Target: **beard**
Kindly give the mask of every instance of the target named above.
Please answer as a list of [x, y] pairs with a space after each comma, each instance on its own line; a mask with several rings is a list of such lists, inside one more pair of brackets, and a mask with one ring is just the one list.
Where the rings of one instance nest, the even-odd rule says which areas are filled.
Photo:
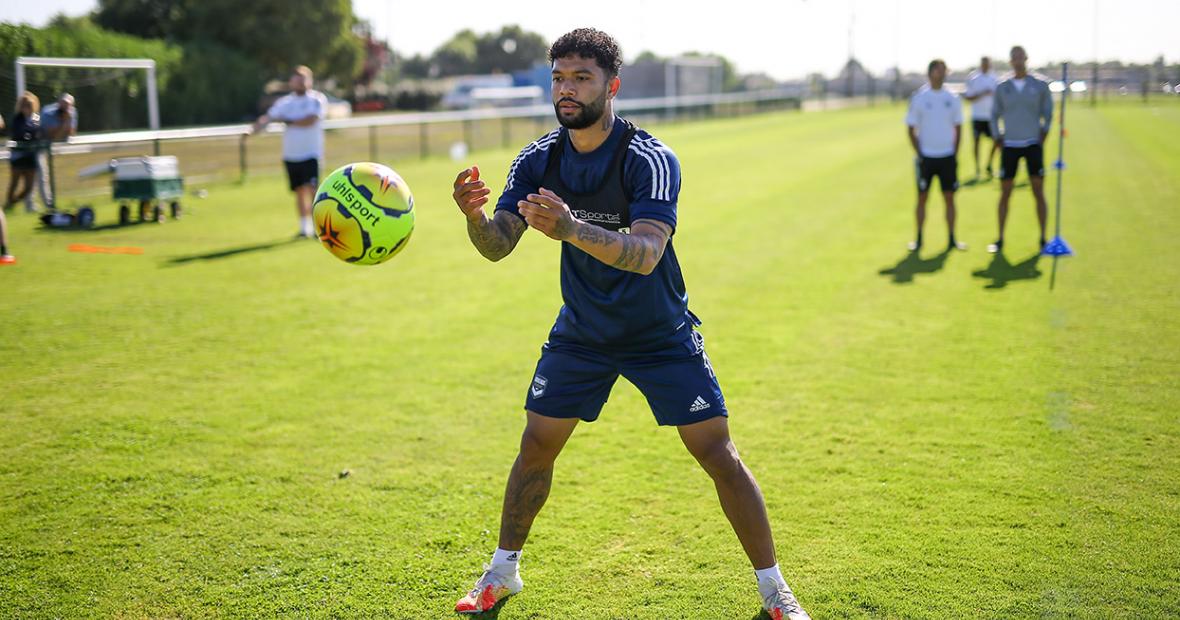
[[[596, 99], [584, 105], [569, 98], [563, 98], [554, 104], [555, 114], [560, 124], [567, 129], [578, 130], [588, 128], [601, 120], [604, 115], [607, 91], [605, 88], [603, 93]], [[578, 113], [571, 118], [564, 117], [558, 106], [564, 102], [570, 102], [579, 103], [580, 107]]]

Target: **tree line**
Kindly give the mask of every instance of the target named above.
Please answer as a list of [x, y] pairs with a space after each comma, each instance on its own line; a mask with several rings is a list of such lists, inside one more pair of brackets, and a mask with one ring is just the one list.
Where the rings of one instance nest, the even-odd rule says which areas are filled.
[[[306, 64], [325, 77], [350, 78], [362, 65], [363, 42], [352, 30], [358, 21], [352, 13], [350, 0], [102, 0], [89, 16], [74, 18], [56, 16], [44, 29], [0, 22], [0, 102], [15, 102], [13, 60], [20, 56], [44, 56], [109, 58], [148, 57], [156, 61], [161, 123], [170, 126], [239, 121], [255, 114], [265, 81], [287, 75], [294, 64]], [[28, 87], [46, 103], [64, 91], [71, 91], [78, 100], [80, 131], [146, 126], [145, 77], [141, 71], [88, 70], [53, 68], [29, 68], [26, 72]]]
[[[506, 73], [527, 69], [546, 61], [549, 42], [541, 35], [511, 24], [493, 32], [460, 31], [428, 55], [401, 56], [385, 41], [374, 40], [372, 26], [352, 13], [351, 0], [101, 0], [91, 14], [76, 18], [57, 16], [42, 28], [0, 22], [0, 103], [5, 115], [16, 96], [12, 65], [17, 56], [44, 56], [110, 58], [144, 57], [156, 60], [162, 124], [174, 126], [241, 121], [258, 113], [259, 100], [267, 80], [286, 78], [294, 65], [303, 64], [313, 68], [319, 85], [336, 83], [335, 94], [350, 98], [376, 79], [391, 83], [406, 80], [420, 81], [466, 74]], [[46, 103], [67, 90], [78, 99], [81, 132], [146, 126], [145, 81], [141, 71], [126, 71], [38, 68], [27, 70], [28, 87]], [[731, 64], [723, 60], [727, 87], [733, 86], [735, 75]], [[640, 58], [655, 59], [645, 52]]]

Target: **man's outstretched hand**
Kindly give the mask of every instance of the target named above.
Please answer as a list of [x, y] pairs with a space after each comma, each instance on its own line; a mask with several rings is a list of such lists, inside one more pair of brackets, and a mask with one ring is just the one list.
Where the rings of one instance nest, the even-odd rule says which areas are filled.
[[572, 214], [567, 204], [555, 193], [545, 188], [540, 188], [538, 193], [528, 195], [525, 200], [517, 202], [520, 213], [530, 227], [538, 230], [554, 240], [567, 241], [571, 239], [579, 222]]
[[489, 200], [488, 196], [492, 192], [480, 178], [478, 166], [473, 166], [460, 172], [456, 178], [454, 184], [453, 198], [460, 210], [468, 220], [480, 219], [484, 216], [483, 207]]

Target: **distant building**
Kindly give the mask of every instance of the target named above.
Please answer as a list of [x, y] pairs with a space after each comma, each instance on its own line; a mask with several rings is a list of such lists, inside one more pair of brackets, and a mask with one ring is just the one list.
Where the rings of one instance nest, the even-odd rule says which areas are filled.
[[643, 60], [622, 67], [621, 76], [623, 86], [619, 93], [620, 98], [647, 98], [671, 96], [698, 95], [722, 92], [722, 65], [720, 60], [715, 58], [687, 57], [681, 57], [665, 60]]
[[450, 87], [447, 93], [443, 97], [441, 102], [443, 107], [449, 109], [466, 109], [476, 106], [474, 94], [477, 89], [504, 89], [513, 87], [513, 79], [511, 75], [505, 74], [490, 74], [488, 75], [477, 75], [457, 76], [449, 80]]
[[530, 106], [546, 102], [545, 91], [535, 85], [527, 85], [525, 86], [493, 87], [478, 87], [470, 90], [470, 100], [467, 107], [474, 108]]
[[882, 91], [877, 79], [855, 58], [850, 58], [835, 78], [827, 82], [826, 93], [830, 95], [847, 96], [845, 97], [883, 95], [887, 93]]
[[552, 68], [550, 64], [541, 62], [529, 69], [516, 71], [512, 72], [512, 82], [514, 86], [537, 86], [546, 92], [550, 91], [551, 76]]
[[[759, 73], [755, 74], [748, 74], [740, 77], [740, 89], [747, 91], [770, 90], [779, 87], [779, 83], [772, 77], [764, 73]], [[801, 85], [798, 90], [802, 92]]]
[[[629, 64], [624, 64], [620, 74], [623, 84], [619, 94], [619, 98], [648, 98], [683, 95], [698, 95], [722, 92], [722, 63], [717, 58], [680, 57], [666, 60], [645, 59]], [[513, 72], [512, 77], [513, 86], [538, 86], [546, 93], [550, 92], [551, 66], [543, 62], [530, 69]]]

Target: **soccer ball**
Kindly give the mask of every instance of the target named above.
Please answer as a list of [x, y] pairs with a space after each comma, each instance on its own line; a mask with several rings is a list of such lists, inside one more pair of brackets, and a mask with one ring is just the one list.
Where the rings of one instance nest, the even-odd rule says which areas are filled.
[[374, 265], [387, 261], [406, 246], [414, 228], [415, 216], [413, 209], [414, 201], [409, 187], [399, 175], [389, 167], [376, 163], [364, 162], [345, 165], [332, 172], [320, 185], [316, 192], [313, 209], [313, 215], [317, 237], [328, 251], [341, 260], [358, 265]]

